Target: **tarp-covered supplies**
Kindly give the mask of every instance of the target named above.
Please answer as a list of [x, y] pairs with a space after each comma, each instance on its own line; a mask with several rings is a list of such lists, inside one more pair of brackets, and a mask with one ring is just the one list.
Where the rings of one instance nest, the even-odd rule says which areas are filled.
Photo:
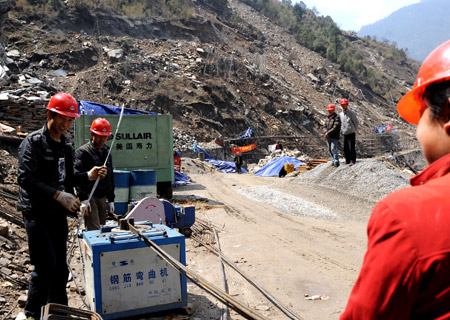
[[[217, 160], [213, 159], [208, 159], [207, 162], [213, 165], [220, 171], [227, 173], [232, 173], [236, 172], [236, 170], [235, 163], [233, 162]], [[243, 173], [247, 173], [248, 171], [244, 168], [241, 167], [241, 172]]]
[[280, 170], [283, 169], [285, 164], [293, 164], [295, 168], [295, 169], [302, 165], [306, 163], [291, 157], [279, 157], [272, 159], [267, 165], [256, 172], [255, 175], [262, 176], [279, 176]]
[[175, 180], [174, 183], [176, 185], [182, 185], [191, 183], [191, 182], [187, 175], [183, 173], [176, 171], [174, 173]]
[[[233, 162], [217, 160], [213, 159], [206, 151], [201, 148], [197, 146], [196, 148], [197, 152], [203, 152], [205, 161], [215, 166], [217, 170], [227, 173], [231, 173], [236, 172], [236, 170], [235, 163]], [[249, 171], [245, 170], [247, 169], [241, 168], [241, 172], [243, 173], [247, 173]]]
[[[121, 107], [103, 104], [80, 100], [79, 105], [80, 113], [84, 112], [86, 114], [94, 114], [98, 115], [105, 114], [121, 114]], [[145, 114], [157, 114], [159, 113], [128, 108], [124, 108], [124, 114], [134, 114], [138, 115]]]

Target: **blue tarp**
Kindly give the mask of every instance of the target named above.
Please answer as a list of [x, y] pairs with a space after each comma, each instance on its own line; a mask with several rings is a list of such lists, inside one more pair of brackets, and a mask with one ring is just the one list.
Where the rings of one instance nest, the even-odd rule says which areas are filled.
[[197, 146], [196, 147], [196, 152], [201, 153], [199, 152], [203, 152], [204, 154], [204, 158], [205, 160], [209, 160], [213, 158], [206, 152], [206, 151], [201, 148]]
[[245, 133], [237, 139], [239, 139], [248, 138], [252, 136], [253, 134], [252, 128], [250, 126]]
[[191, 183], [191, 182], [186, 174], [177, 171], [173, 172], [176, 174], [174, 175], [175, 181], [175, 185], [180, 185], [187, 184]]
[[[103, 114], [121, 114], [121, 107], [116, 106], [112, 106], [103, 104], [80, 100], [79, 103], [79, 109], [80, 115], [83, 111], [87, 114], [92, 114], [92, 110], [94, 111], [93, 113], [97, 115]], [[145, 114], [158, 114], [158, 113], [127, 108], [124, 108], [124, 114], [134, 114], [138, 115]]]
[[291, 157], [279, 157], [271, 160], [267, 165], [256, 172], [255, 175], [262, 176], [279, 176], [279, 173], [285, 164], [293, 163], [296, 170], [298, 166], [305, 164], [305, 162], [303, 162]]
[[[198, 152], [202, 152], [204, 153], [205, 161], [212, 164], [213, 165], [220, 171], [227, 173], [231, 173], [236, 172], [235, 163], [233, 162], [224, 161], [213, 159], [206, 151], [201, 148], [197, 146], [196, 147], [196, 151]], [[243, 168], [241, 168], [241, 172], [243, 173], [247, 173], [248, 171]]]
[[[227, 173], [231, 173], [236, 172], [235, 163], [233, 162], [217, 160], [213, 159], [208, 159], [210, 160], [206, 161], [212, 164], [220, 171]], [[245, 169], [241, 167], [241, 171], [242, 173], [246, 173], [249, 172]]]

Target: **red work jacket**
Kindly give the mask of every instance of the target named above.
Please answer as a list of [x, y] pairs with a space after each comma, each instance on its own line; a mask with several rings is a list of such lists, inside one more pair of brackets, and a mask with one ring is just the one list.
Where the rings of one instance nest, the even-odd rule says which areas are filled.
[[410, 181], [412, 186], [395, 192], [382, 199], [374, 208], [368, 224], [368, 247], [359, 276], [353, 288], [346, 308], [339, 320], [350, 319], [360, 320], [369, 319], [450, 319], [450, 153], [436, 161]]

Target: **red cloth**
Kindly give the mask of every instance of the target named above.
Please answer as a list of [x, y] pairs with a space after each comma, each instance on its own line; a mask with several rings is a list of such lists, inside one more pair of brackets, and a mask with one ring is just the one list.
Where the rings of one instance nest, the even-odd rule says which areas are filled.
[[372, 319], [450, 319], [450, 173], [450, 154], [439, 159], [418, 175], [411, 179], [412, 186], [395, 192], [382, 199], [374, 208], [367, 228], [368, 238], [368, 247], [360, 273], [352, 291], [346, 308], [340, 319], [353, 319], [357, 320]]

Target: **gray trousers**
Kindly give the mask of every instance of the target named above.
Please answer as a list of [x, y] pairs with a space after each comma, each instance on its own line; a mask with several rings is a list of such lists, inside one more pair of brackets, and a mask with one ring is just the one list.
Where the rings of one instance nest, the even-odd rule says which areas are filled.
[[85, 218], [85, 226], [88, 231], [93, 230], [99, 230], [101, 225], [105, 225], [106, 221], [106, 197], [100, 198], [92, 197], [90, 201], [91, 211]]

